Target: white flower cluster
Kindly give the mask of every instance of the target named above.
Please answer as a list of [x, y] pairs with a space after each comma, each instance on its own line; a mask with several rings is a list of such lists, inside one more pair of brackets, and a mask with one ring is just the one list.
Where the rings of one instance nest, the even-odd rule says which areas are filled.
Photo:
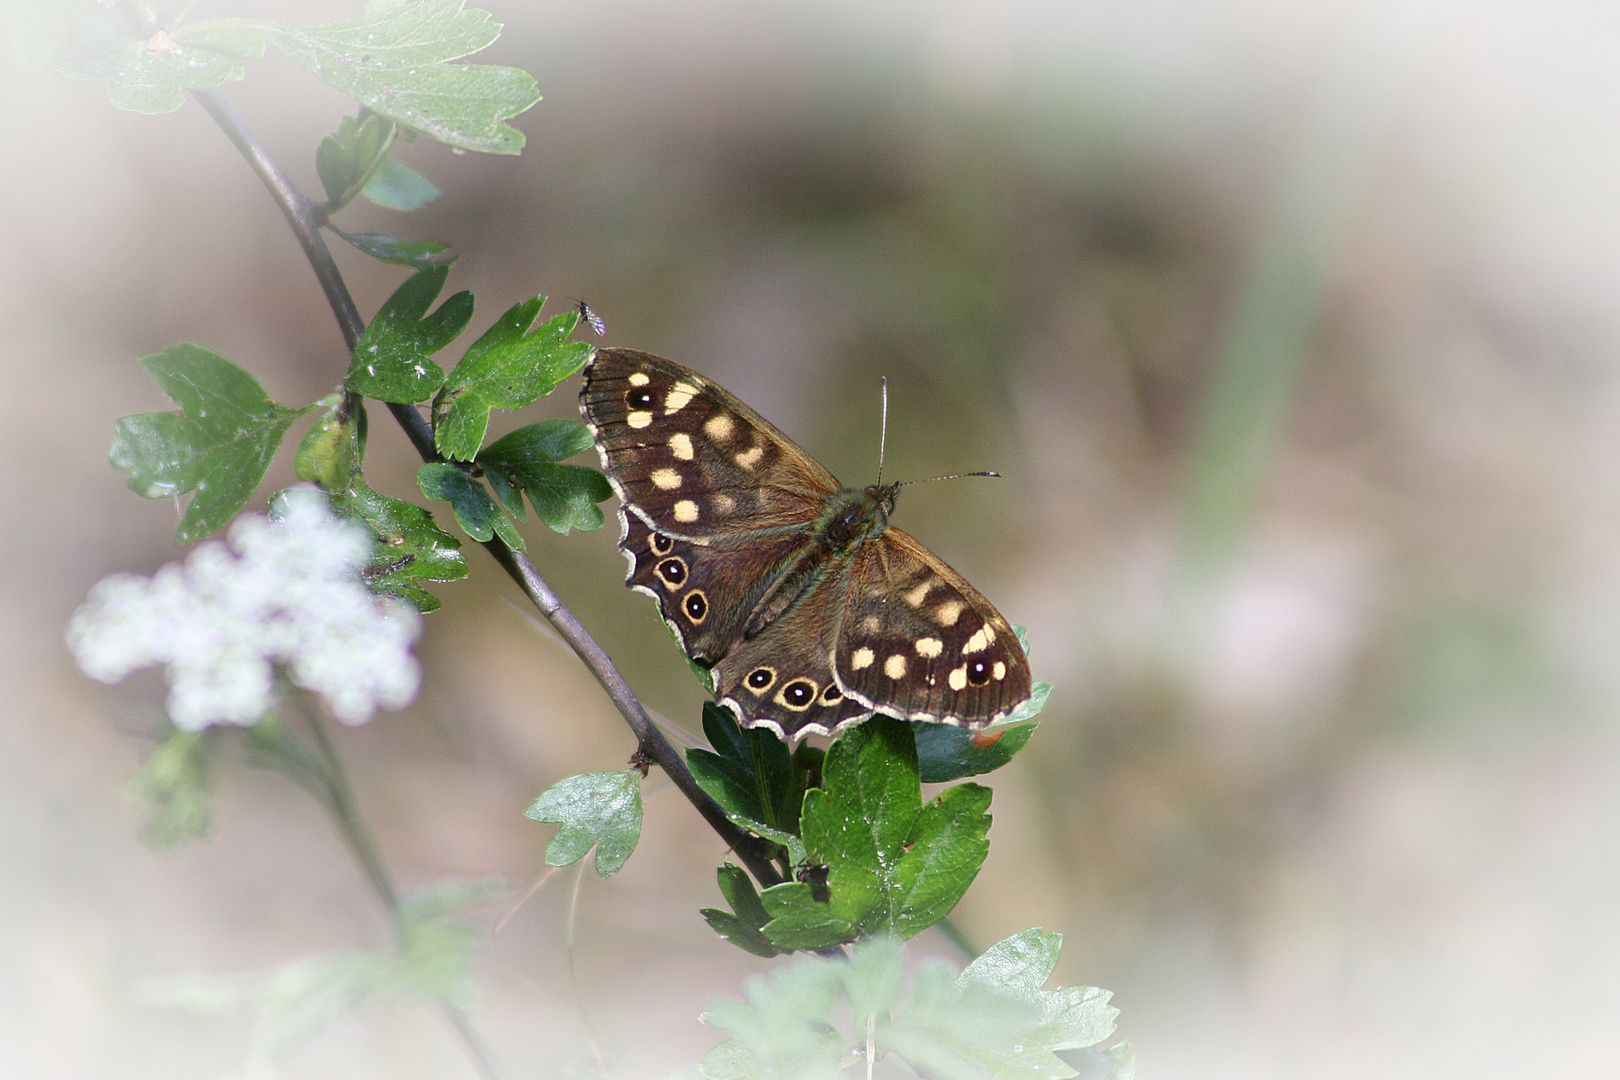
[[407, 604], [373, 595], [356, 574], [370, 559], [374, 542], [363, 526], [334, 517], [323, 494], [309, 487], [286, 491], [278, 519], [243, 514], [231, 526], [228, 544], [214, 540], [198, 546], [184, 563], [170, 563], [151, 578], [116, 573], [99, 582], [68, 625], [67, 641], [84, 673], [110, 684], [143, 667], [167, 664], [169, 718], [182, 730], [198, 730], [215, 723], [253, 724], [265, 715], [274, 700], [274, 664], [284, 664], [294, 684], [322, 695], [334, 716], [349, 725], [367, 722], [377, 707], [402, 708], [415, 697], [421, 674], [411, 648], [420, 631], [420, 615]]

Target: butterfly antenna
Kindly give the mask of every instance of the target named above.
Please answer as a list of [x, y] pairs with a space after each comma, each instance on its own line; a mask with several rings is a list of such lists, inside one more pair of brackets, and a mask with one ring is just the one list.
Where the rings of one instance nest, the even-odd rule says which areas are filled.
[[901, 482], [901, 486], [907, 486], [922, 483], [976, 476], [1001, 478], [1001, 473], [993, 471], [985, 470], [959, 473], [933, 477], [921, 480]]
[[881, 486], [886, 446], [886, 436], [888, 405], [887, 379], [884, 375], [881, 379], [881, 410], [880, 433], [880, 455], [877, 479], [877, 483]]

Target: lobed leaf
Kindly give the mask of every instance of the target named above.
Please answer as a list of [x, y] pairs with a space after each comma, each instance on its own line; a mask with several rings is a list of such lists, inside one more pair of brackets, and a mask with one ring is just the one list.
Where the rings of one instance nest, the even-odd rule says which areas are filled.
[[185, 91], [203, 89], [242, 78], [246, 69], [241, 61], [263, 55], [264, 36], [251, 27], [209, 22], [158, 30], [150, 35], [136, 34], [118, 12], [90, 9], [75, 25], [72, 40], [51, 59], [57, 71], [72, 78], [107, 82], [110, 103], [118, 108], [147, 115], [177, 110], [185, 101]]
[[560, 381], [580, 369], [592, 354], [589, 344], [566, 341], [579, 317], [571, 310], [529, 330], [546, 299], [541, 295], [508, 308], [470, 348], [445, 381], [434, 402], [435, 444], [440, 453], [453, 460], [472, 461], [482, 445], [492, 409], [519, 409], [551, 393]]
[[468, 572], [460, 540], [437, 526], [427, 509], [373, 491], [357, 476], [348, 491], [336, 502], [340, 512], [360, 517], [378, 539], [377, 551], [364, 578], [373, 591], [406, 599], [424, 613], [438, 609], [441, 601], [421, 587], [420, 582], [444, 582], [464, 579]]
[[478, 452], [476, 459], [504, 503], [521, 515], [521, 505], [516, 492], [524, 492], [538, 515], [553, 531], [565, 534], [572, 529], [587, 531], [601, 527], [605, 519], [598, 504], [612, 496], [611, 486], [602, 474], [588, 467], [560, 464], [558, 460], [581, 452], [592, 444], [589, 430], [575, 421], [550, 420], [517, 429]]
[[[977, 732], [947, 724], [916, 723], [914, 727], [921, 780], [925, 783], [940, 783], [990, 772], [1005, 765], [1026, 745], [1038, 726], [1034, 723], [1016, 727], [1001, 725]], [[995, 741], [987, 745], [979, 745], [985, 735], [995, 736]]]
[[368, 183], [381, 164], [385, 161], [396, 136], [396, 126], [388, 119], [362, 110], [361, 117], [341, 116], [336, 132], [324, 136], [316, 151], [317, 173], [327, 197], [326, 211], [329, 216], [348, 204]]
[[450, 248], [443, 242], [428, 240], [409, 240], [378, 233], [348, 233], [328, 224], [328, 228], [345, 241], [364, 253], [384, 263], [420, 270], [442, 263], [454, 262], [453, 257], [439, 257]]
[[706, 907], [699, 911], [716, 933], [754, 955], [768, 958], [781, 953], [760, 930], [769, 917], [748, 874], [734, 864], [725, 863], [717, 871], [720, 891], [730, 905], [731, 911]]
[[551, 866], [569, 865], [583, 857], [594, 846], [596, 850], [595, 869], [604, 879], [622, 867], [638, 843], [642, 819], [639, 769], [586, 773], [568, 777], [547, 789], [526, 811], [526, 815], [536, 821], [560, 824], [561, 828], [547, 846], [546, 861]]
[[380, 401], [409, 404], [425, 400], [445, 381], [444, 371], [429, 357], [451, 342], [470, 321], [474, 305], [472, 293], [463, 291], [450, 296], [430, 315], [426, 313], [446, 282], [450, 267], [446, 264], [437, 264], [417, 272], [399, 287], [373, 318], [356, 345], [346, 383], [348, 390]]
[[428, 498], [450, 502], [458, 523], [467, 534], [480, 542], [487, 542], [497, 534], [514, 550], [525, 551], [525, 543], [514, 522], [495, 502], [485, 487], [453, 465], [441, 462], [431, 462], [423, 466], [418, 473], [419, 487]]
[[535, 81], [524, 71], [512, 67], [450, 63], [487, 47], [499, 36], [500, 28], [484, 10], [464, 8], [464, 0], [414, 0], [356, 18], [309, 27], [243, 20], [235, 24], [256, 29], [306, 70], [377, 113], [452, 146], [489, 153], [516, 154], [522, 150], [524, 135], [502, 121], [523, 112], [541, 99]]
[[130, 489], [147, 498], [165, 498], [195, 492], [177, 527], [176, 542], [187, 543], [215, 532], [243, 509], [262, 479], [289, 425], [306, 410], [286, 407], [273, 402], [251, 375], [213, 351], [191, 344], [180, 344], [140, 361], [161, 389], [184, 410], [180, 413], [146, 413], [120, 418], [108, 457], [113, 465], [128, 472]]

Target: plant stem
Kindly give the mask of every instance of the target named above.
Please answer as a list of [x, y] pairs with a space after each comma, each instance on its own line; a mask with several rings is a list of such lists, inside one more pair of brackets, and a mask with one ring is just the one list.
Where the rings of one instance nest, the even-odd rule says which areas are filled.
[[[635, 734], [639, 749], [662, 769], [764, 887], [783, 881], [770, 860], [771, 844], [734, 826], [721, 807], [698, 786], [679, 752], [659, 730], [608, 655], [558, 597], [525, 554], [515, 551], [497, 537], [483, 545], [566, 641], [603, 688]], [[351, 353], [365, 326], [320, 231], [323, 215], [320, 208], [299, 192], [250, 129], [216, 90], [193, 90], [193, 95], [248, 161], [275, 200], [300, 243], [328, 299]], [[392, 403], [388, 406], [421, 457], [427, 461], [439, 461], [430, 426], [415, 406]]]

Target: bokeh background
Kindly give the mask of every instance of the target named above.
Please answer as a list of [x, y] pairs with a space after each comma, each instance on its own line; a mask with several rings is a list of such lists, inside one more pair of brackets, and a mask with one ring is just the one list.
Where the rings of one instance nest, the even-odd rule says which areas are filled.
[[[424, 141], [401, 153], [446, 193], [416, 216], [354, 207], [345, 226], [451, 240], [462, 257], [451, 283], [478, 293], [477, 326], [532, 292], [587, 299], [608, 321], [607, 343], [649, 348], [717, 377], [852, 484], [875, 475], [880, 374], [891, 384], [888, 476], [995, 467], [1007, 477], [908, 487], [897, 518], [1029, 628], [1037, 673], [1056, 687], [1031, 748], [996, 777], [992, 855], [957, 916], [980, 945], [1034, 924], [1064, 933], [1060, 981], [1111, 988], [1144, 1077], [1510, 1077], [1620, 1073], [1620, 233], [1620, 17], [1610, 5], [1546, 0], [786, 3], [491, 3], [508, 31], [485, 58], [530, 69], [547, 99], [516, 121], [530, 140], [520, 159], [459, 156]], [[169, 407], [134, 361], [179, 340], [202, 342], [247, 366], [284, 403], [326, 394], [345, 366], [337, 329], [289, 233], [245, 166], [194, 103], [160, 118], [115, 112], [103, 88], [0, 64], [0, 305], [11, 554], [0, 628], [0, 1073], [34, 1077], [216, 1077], [241, 1065], [250, 1017], [198, 1016], [140, 1005], [145, 980], [185, 972], [255, 972], [312, 952], [386, 942], [384, 921], [318, 809], [287, 783], [224, 752], [213, 773], [214, 838], [167, 854], [146, 849], [126, 783], [159, 719], [156, 676], [108, 689], [78, 676], [62, 644], [62, 626], [95, 579], [173, 560], [174, 505], [135, 498], [104, 457], [117, 416]], [[474, 547], [471, 576], [427, 623], [419, 704], [339, 736], [388, 855], [405, 885], [499, 873], [514, 891], [481, 918], [508, 917], [481, 956], [478, 1022], [514, 1074], [655, 1077], [691, 1066], [720, 1036], [695, 1019], [705, 1003], [773, 965], [741, 954], [703, 926], [721, 844], [655, 775], [641, 849], [613, 880], [562, 873], [524, 903], [551, 831], [520, 816], [531, 797], [566, 774], [623, 765], [630, 734], [577, 661], [529, 623], [505, 577]], [[623, 590], [613, 529], [563, 538], [529, 528], [537, 563], [660, 713], [692, 732], [700, 696], [647, 601]], [[282, 1062], [299, 1077], [472, 1075], [436, 1015], [387, 1002], [343, 1018]], [[314, 146], [348, 105], [274, 54], [224, 92], [310, 192]], [[380, 415], [368, 471], [378, 489], [409, 497], [416, 461]], [[362, 310], [374, 311], [401, 273], [340, 253]], [[314, 22], [356, 12], [358, 5], [266, 4], [210, 7]], [[574, 412], [572, 387], [507, 424]], [[914, 951], [951, 955], [947, 942], [925, 934]]]

